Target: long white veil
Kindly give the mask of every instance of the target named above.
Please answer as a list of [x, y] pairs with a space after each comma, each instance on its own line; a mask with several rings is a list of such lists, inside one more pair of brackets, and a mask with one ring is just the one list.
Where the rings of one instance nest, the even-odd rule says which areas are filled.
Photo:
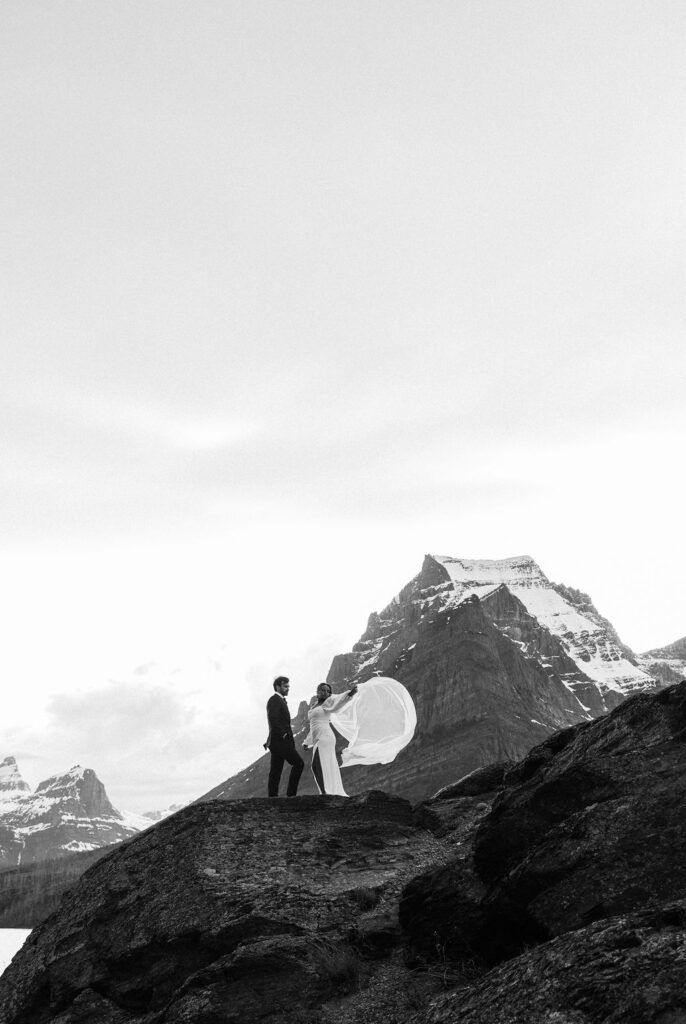
[[330, 717], [331, 724], [350, 743], [342, 754], [342, 767], [358, 764], [383, 764], [391, 762], [411, 740], [416, 726], [416, 711], [410, 694], [402, 684], [389, 677], [374, 677], [360, 685], [356, 697]]

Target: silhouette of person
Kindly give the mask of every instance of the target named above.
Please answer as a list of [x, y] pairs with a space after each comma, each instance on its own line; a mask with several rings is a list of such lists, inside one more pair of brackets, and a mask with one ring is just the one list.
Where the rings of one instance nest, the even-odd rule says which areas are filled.
[[289, 691], [289, 678], [284, 676], [278, 676], [273, 683], [274, 693], [267, 703], [267, 713], [269, 734], [264, 746], [270, 751], [271, 757], [268, 785], [268, 797], [277, 797], [284, 762], [288, 762], [291, 766], [286, 795], [290, 797], [296, 796], [301, 774], [304, 766], [303, 760], [296, 750], [291, 724], [291, 718], [286, 699]]

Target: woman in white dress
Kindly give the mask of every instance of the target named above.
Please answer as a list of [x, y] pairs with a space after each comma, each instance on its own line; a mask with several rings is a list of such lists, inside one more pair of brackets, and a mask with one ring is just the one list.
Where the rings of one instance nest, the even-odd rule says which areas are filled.
[[326, 682], [318, 686], [312, 705], [308, 712], [310, 732], [303, 745], [312, 748], [312, 771], [320, 794], [347, 796], [342, 784], [340, 771], [336, 756], [336, 740], [331, 723], [331, 716], [355, 698], [357, 691], [356, 685], [348, 691], [332, 696], [332, 689]]

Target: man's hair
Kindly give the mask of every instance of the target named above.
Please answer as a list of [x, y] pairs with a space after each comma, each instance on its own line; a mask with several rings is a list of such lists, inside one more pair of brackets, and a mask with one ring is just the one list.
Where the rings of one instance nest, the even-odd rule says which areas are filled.
[[278, 686], [284, 683], [288, 683], [290, 678], [283, 676], [279, 676], [274, 680], [273, 685], [274, 690], [276, 691]]

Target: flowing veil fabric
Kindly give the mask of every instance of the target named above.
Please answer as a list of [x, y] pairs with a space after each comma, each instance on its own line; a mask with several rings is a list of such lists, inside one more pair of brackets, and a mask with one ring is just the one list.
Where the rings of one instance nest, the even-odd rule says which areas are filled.
[[416, 711], [410, 694], [402, 684], [389, 677], [374, 677], [359, 686], [356, 698], [331, 716], [331, 724], [350, 743], [342, 754], [342, 767], [358, 764], [383, 764], [391, 762], [411, 740], [416, 726]]

